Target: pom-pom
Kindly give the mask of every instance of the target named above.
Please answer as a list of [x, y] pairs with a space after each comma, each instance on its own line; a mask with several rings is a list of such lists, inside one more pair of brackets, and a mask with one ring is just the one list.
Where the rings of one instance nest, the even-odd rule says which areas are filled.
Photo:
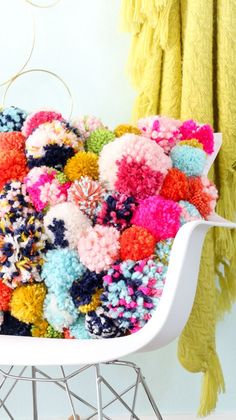
[[44, 304], [44, 317], [55, 330], [62, 332], [64, 328], [67, 328], [75, 322], [78, 316], [78, 314], [70, 296], [66, 294], [59, 299], [56, 295], [52, 293], [48, 293], [45, 299]]
[[156, 263], [152, 260], [144, 260], [137, 262], [129, 260], [120, 264], [116, 262], [104, 277], [104, 292], [101, 297], [103, 304], [107, 311], [109, 317], [117, 320], [121, 328], [127, 329], [132, 332], [135, 332], [145, 325], [146, 322], [151, 318], [153, 311], [157, 308], [162, 292], [164, 285], [167, 267], [158, 262]]
[[105, 189], [101, 183], [97, 181], [95, 181], [88, 177], [81, 177], [79, 181], [75, 181], [71, 186], [68, 191], [68, 200], [72, 202], [79, 207], [80, 210], [90, 218], [93, 218], [101, 206], [104, 199], [105, 193]]
[[0, 132], [5, 132], [20, 131], [25, 120], [27, 116], [27, 115], [25, 111], [19, 108], [12, 106], [8, 108], [7, 108], [0, 112]]
[[142, 135], [147, 137], [155, 142], [164, 149], [165, 153], [169, 153], [170, 151], [175, 145], [180, 137], [180, 133], [179, 129], [181, 122], [177, 120], [171, 118], [158, 116], [149, 116], [151, 117], [146, 117], [138, 121], [138, 127], [140, 130]]
[[180, 128], [181, 138], [183, 140], [191, 139], [193, 138], [198, 140], [203, 146], [204, 151], [208, 154], [211, 154], [214, 150], [214, 138], [213, 131], [210, 125], [201, 125], [197, 123], [192, 120], [187, 120], [182, 124]]
[[72, 248], [76, 248], [77, 246], [78, 239], [83, 231], [90, 226], [91, 223], [87, 216], [82, 213], [76, 205], [70, 202], [65, 202], [56, 205], [50, 209], [44, 217], [44, 225], [46, 233], [49, 239], [54, 246], [64, 248], [68, 247]]
[[4, 312], [2, 311], [0, 311], [0, 334], [1, 332], [1, 325], [3, 324], [4, 318]]
[[31, 325], [20, 321], [14, 317], [8, 312], [5, 312], [3, 322], [1, 326], [0, 327], [0, 334], [3, 335], [28, 336], [31, 336]]
[[97, 118], [93, 116], [83, 116], [73, 120], [72, 125], [77, 128], [78, 131], [80, 135], [83, 139], [87, 139], [91, 134], [94, 130], [100, 129], [104, 128], [104, 126], [100, 119]]
[[160, 195], [167, 199], [174, 200], [172, 201], [177, 201], [185, 199], [188, 197], [189, 190], [188, 183], [188, 179], [185, 173], [181, 172], [179, 169], [175, 168], [171, 168], [165, 178], [163, 182], [163, 184], [160, 191]]
[[28, 162], [28, 166], [32, 168], [35, 166], [46, 166], [55, 168], [60, 170], [64, 167], [68, 159], [72, 157], [74, 154], [83, 149], [83, 142], [65, 123], [55, 120], [50, 123], [46, 123], [41, 125], [36, 129], [33, 132], [26, 140], [26, 154]]
[[61, 114], [57, 112], [53, 111], [52, 111], [40, 110], [42, 111], [37, 111], [29, 114], [24, 122], [22, 129], [22, 133], [23, 133], [25, 137], [29, 137], [38, 126], [45, 123], [49, 123], [55, 120], [62, 121], [63, 121], [63, 118]]
[[181, 208], [180, 222], [181, 224], [182, 225], [188, 222], [197, 220], [202, 219], [201, 215], [197, 209], [194, 205], [185, 200], [186, 201], [181, 200], [179, 203], [179, 204]]
[[112, 132], [106, 129], [98, 129], [93, 131], [86, 141], [86, 147], [89, 152], [93, 152], [97, 154], [99, 154], [104, 146], [104, 145], [109, 143], [113, 141], [115, 138], [115, 134]]
[[[108, 184], [108, 188], [115, 190], [116, 181], [119, 179], [117, 173], [119, 164], [122, 159], [126, 160], [128, 164], [134, 161], [150, 168], [150, 170], [160, 173], [165, 176], [168, 170], [172, 166], [169, 156], [166, 156], [162, 148], [150, 139], [132, 134], [127, 134], [104, 146], [99, 157], [99, 161], [100, 179]], [[148, 182], [147, 178], [143, 178], [143, 183]], [[131, 176], [127, 173], [127, 179]]]
[[133, 215], [135, 209], [137, 205], [137, 203], [133, 197], [123, 194], [115, 193], [107, 196], [105, 201], [102, 204], [101, 210], [99, 212], [96, 219], [96, 222], [103, 225], [112, 226], [121, 231], [125, 229], [131, 225], [131, 219]]
[[52, 168], [43, 166], [39, 168], [37, 167], [30, 170], [24, 180], [26, 190], [30, 197], [32, 203], [37, 211], [42, 211], [48, 206], [53, 206], [57, 204], [62, 202], [67, 201], [67, 192], [71, 184], [72, 183], [68, 182], [64, 174]]
[[119, 323], [116, 319], [113, 319], [108, 316], [106, 311], [104, 307], [99, 307], [94, 311], [92, 311], [86, 314], [85, 319], [85, 326], [89, 334], [93, 338], [112, 338], [121, 336], [125, 334], [126, 330], [120, 328]]
[[34, 284], [18, 287], [13, 291], [11, 300], [10, 304], [11, 314], [13, 316], [19, 320], [26, 323], [31, 323], [35, 324], [37, 321], [42, 319], [43, 311], [43, 304], [46, 294], [46, 289], [45, 285], [41, 284]]
[[109, 268], [116, 259], [118, 259], [119, 253], [119, 232], [115, 228], [98, 225], [95, 225], [95, 227], [89, 227], [86, 231], [82, 232], [79, 238], [78, 243], [78, 250], [81, 262], [91, 271], [98, 273]]
[[201, 143], [196, 139], [190, 139], [188, 140], [183, 140], [178, 143], [178, 146], [189, 146], [199, 148], [203, 150], [203, 146], [202, 143]]
[[41, 320], [37, 320], [37, 324], [33, 325], [32, 324], [31, 331], [31, 335], [34, 337], [44, 337], [46, 336], [49, 325], [47, 321], [43, 319], [39, 319]]
[[79, 152], [74, 156], [70, 159], [68, 161], [66, 165], [64, 170], [67, 177], [70, 181], [73, 181], [78, 180], [82, 177], [87, 176], [93, 179], [98, 179], [98, 158], [96, 154], [91, 152], [86, 152], [82, 151], [80, 152]]
[[22, 181], [28, 171], [26, 159], [24, 154], [21, 150], [13, 149], [11, 150], [4, 150], [0, 151], [0, 172], [1, 176], [0, 183], [0, 191], [6, 183], [13, 180], [17, 180]]
[[[24, 184], [18, 181], [13, 181], [6, 184], [0, 194], [0, 217], [6, 216], [10, 223], [14, 223], [18, 221], [20, 217], [24, 218], [31, 214], [35, 211], [31, 205], [29, 197], [26, 193], [25, 189]], [[3, 230], [0, 224], [0, 232], [3, 233]]]
[[47, 338], [63, 338], [63, 333], [56, 330], [50, 325], [48, 325], [46, 332], [44, 337]]
[[155, 195], [159, 190], [162, 184], [164, 176], [160, 171], [156, 171], [152, 169], [146, 165], [144, 160], [137, 163], [135, 159], [127, 160], [125, 156], [121, 161], [117, 162], [118, 169], [117, 172], [117, 179], [115, 183], [115, 187], [118, 192], [132, 196], [136, 199], [142, 199], [147, 197], [151, 195]]
[[173, 244], [174, 240], [171, 238], [157, 242], [155, 250], [153, 259], [155, 262], [159, 262], [163, 264], [164, 266], [168, 266], [170, 258], [171, 251]]
[[8, 311], [9, 309], [9, 303], [11, 299], [12, 293], [12, 289], [6, 285], [0, 280], [0, 311]]
[[12, 226], [8, 227], [8, 221], [6, 218], [6, 227], [4, 227], [5, 218], [2, 219], [2, 228], [5, 234], [0, 236], [0, 258], [1, 262], [0, 271], [0, 279], [6, 284], [13, 288], [14, 288], [24, 283], [30, 283], [34, 281], [42, 282], [40, 275], [41, 267], [43, 263], [43, 257], [47, 247], [47, 238], [44, 233], [42, 219], [37, 215], [29, 215], [24, 219], [20, 219]]
[[156, 242], [155, 237], [144, 228], [139, 226], [132, 226], [124, 231], [121, 235], [120, 240], [120, 255], [122, 260], [130, 259], [136, 261], [144, 259], [151, 256], [154, 252]]
[[171, 200], [165, 199], [159, 196], [153, 196], [141, 201], [135, 212], [133, 217], [131, 221], [133, 225], [141, 226], [145, 228], [154, 235], [157, 241], [169, 238], [174, 238], [180, 226], [180, 216], [181, 210], [178, 204]]
[[74, 281], [71, 288], [70, 293], [74, 303], [80, 312], [85, 313], [89, 312], [96, 309], [101, 303], [100, 296], [102, 291], [103, 279], [104, 272], [98, 274], [94, 272], [87, 270], [82, 277]]
[[201, 149], [189, 146], [175, 146], [171, 152], [171, 157], [173, 164], [173, 166], [183, 172], [188, 176], [198, 176], [202, 175], [206, 162], [206, 153]]
[[0, 145], [1, 151], [6, 150], [17, 150], [23, 152], [24, 152], [25, 148], [25, 137], [19, 132], [7, 132], [1, 133], [0, 131]]
[[80, 315], [77, 319], [75, 323], [69, 327], [69, 331], [72, 336], [73, 337], [77, 339], [88, 339], [90, 338], [88, 333], [85, 327], [85, 316]]
[[194, 177], [189, 179], [189, 194], [188, 201], [196, 207], [200, 213], [205, 220], [214, 210], [216, 203], [217, 195], [217, 191], [214, 185], [205, 177]]
[[116, 137], [120, 137], [124, 135], [125, 134], [130, 133], [138, 135], [141, 135], [141, 131], [136, 127], [128, 124], [122, 124], [120, 125], [119, 125], [114, 129], [114, 133]]
[[84, 266], [80, 262], [76, 251], [66, 248], [64, 249], [49, 250], [45, 257], [45, 262], [43, 266], [41, 276], [45, 283], [50, 293], [59, 294], [64, 293], [70, 289], [72, 285], [73, 281], [82, 277], [82, 276], [86, 270]]

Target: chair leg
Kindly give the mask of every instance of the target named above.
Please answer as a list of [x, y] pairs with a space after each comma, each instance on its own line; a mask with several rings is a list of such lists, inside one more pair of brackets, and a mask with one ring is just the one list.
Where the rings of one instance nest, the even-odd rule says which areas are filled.
[[158, 420], [163, 420], [163, 418], [160, 413], [154, 399], [148, 386], [144, 377], [141, 372], [140, 376], [140, 380], [142, 384], [146, 394], [149, 400], [154, 412], [156, 415]]
[[37, 384], [35, 380], [33, 379], [36, 379], [36, 371], [35, 366], [33, 366], [31, 367], [32, 377], [32, 392], [33, 410], [33, 420], [38, 420], [38, 416], [37, 401]]
[[103, 420], [103, 416], [102, 401], [102, 397], [101, 382], [100, 367], [97, 363], [95, 366], [96, 378], [96, 382], [97, 400], [98, 418], [98, 420]]

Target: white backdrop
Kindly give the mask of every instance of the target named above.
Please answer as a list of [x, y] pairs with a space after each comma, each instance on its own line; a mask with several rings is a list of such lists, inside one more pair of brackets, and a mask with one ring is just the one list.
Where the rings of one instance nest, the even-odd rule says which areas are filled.
[[[27, 68], [44, 68], [55, 72], [67, 82], [73, 94], [74, 100], [74, 114], [93, 114], [99, 117], [112, 128], [119, 123], [130, 121], [131, 109], [135, 94], [130, 85], [125, 70], [129, 47], [129, 36], [119, 31], [120, 0], [61, 0], [57, 6], [49, 9], [26, 8], [24, 0], [0, 0], [0, 82], [14, 73], [23, 63], [31, 46], [32, 28], [30, 10], [35, 17], [36, 27], [36, 39], [34, 52]], [[173, 343], [166, 348], [149, 354], [135, 355], [131, 358], [142, 366], [156, 398], [163, 413], [196, 413], [199, 401], [201, 375], [187, 373], [180, 365], [177, 359], [177, 343]], [[14, 104], [29, 110], [44, 106], [55, 107], [67, 115], [69, 111], [69, 99], [63, 87], [58, 81], [43, 74], [30, 74], [17, 80], [10, 90], [6, 100], [7, 105]], [[236, 346], [235, 333], [236, 309], [219, 324], [217, 336], [217, 346], [225, 376], [227, 393], [220, 398], [216, 413], [236, 412]], [[65, 398], [61, 392], [56, 390], [51, 384], [46, 387], [40, 386], [40, 419], [66, 418], [69, 413]], [[30, 393], [29, 385], [25, 384], [18, 388], [9, 401], [15, 410], [15, 420], [26, 420], [31, 418]], [[75, 388], [81, 386], [86, 395], [91, 392], [91, 378], [85, 373], [81, 385], [75, 383]], [[117, 385], [128, 380], [127, 373], [121, 370], [117, 373], [109, 375]], [[139, 404], [144, 415], [152, 415], [151, 410], [141, 394]], [[114, 406], [111, 417], [123, 414], [118, 405]], [[0, 419], [5, 420], [4, 415], [0, 413]], [[92, 390], [92, 400], [96, 395]], [[0, 91], [3, 95], [3, 87]]]

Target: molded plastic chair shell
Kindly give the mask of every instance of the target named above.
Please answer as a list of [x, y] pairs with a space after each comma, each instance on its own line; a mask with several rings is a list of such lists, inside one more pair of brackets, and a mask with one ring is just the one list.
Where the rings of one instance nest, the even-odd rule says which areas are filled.
[[[181, 227], [176, 236], [173, 245], [164, 290], [158, 307], [151, 319], [141, 330], [132, 335], [118, 338], [106, 339], [76, 340], [36, 338], [30, 337], [0, 336], [0, 365], [60, 365], [93, 364], [114, 360], [139, 351], [151, 351], [167, 345], [181, 333], [189, 317], [193, 303], [196, 291], [202, 247], [205, 236], [210, 227], [236, 228], [236, 223], [228, 221], [215, 214], [208, 220], [200, 220], [187, 223]], [[215, 134], [215, 152], [209, 157], [205, 171], [206, 176], [221, 146], [221, 134]]]

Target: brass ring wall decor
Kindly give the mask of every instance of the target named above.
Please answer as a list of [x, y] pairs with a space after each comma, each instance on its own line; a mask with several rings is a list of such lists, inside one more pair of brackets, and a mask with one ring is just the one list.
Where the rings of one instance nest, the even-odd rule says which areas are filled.
[[0, 80], [0, 87], [1, 87], [7, 84], [19, 74], [23, 72], [30, 60], [32, 56], [34, 50], [35, 44], [36, 35], [35, 26], [35, 22], [34, 17], [31, 11], [28, 13], [30, 13], [32, 21], [32, 41], [30, 49], [26, 60], [24, 63], [16, 73], [12, 76], [11, 76], [4, 81], [2, 83]]
[[53, 7], [59, 3], [60, 1], [61, 0], [57, 0], [51, 1], [53, 2], [46, 5], [40, 5], [34, 1], [30, 0], [25, 0], [27, 3], [35, 7], [40, 8], [48, 8]]
[[60, 81], [62, 83], [66, 90], [69, 96], [70, 100], [70, 109], [68, 117], [68, 119], [70, 119], [72, 115], [73, 109], [73, 99], [70, 88], [67, 84], [60, 76], [53, 72], [49, 70], [38, 68], [34, 68], [32, 69], [26, 70], [20, 73], [19, 73], [12, 78], [7, 85], [2, 98], [2, 106], [4, 109], [8, 91], [14, 82], [20, 77], [29, 73], [39, 72], [48, 74], [54, 77]]

